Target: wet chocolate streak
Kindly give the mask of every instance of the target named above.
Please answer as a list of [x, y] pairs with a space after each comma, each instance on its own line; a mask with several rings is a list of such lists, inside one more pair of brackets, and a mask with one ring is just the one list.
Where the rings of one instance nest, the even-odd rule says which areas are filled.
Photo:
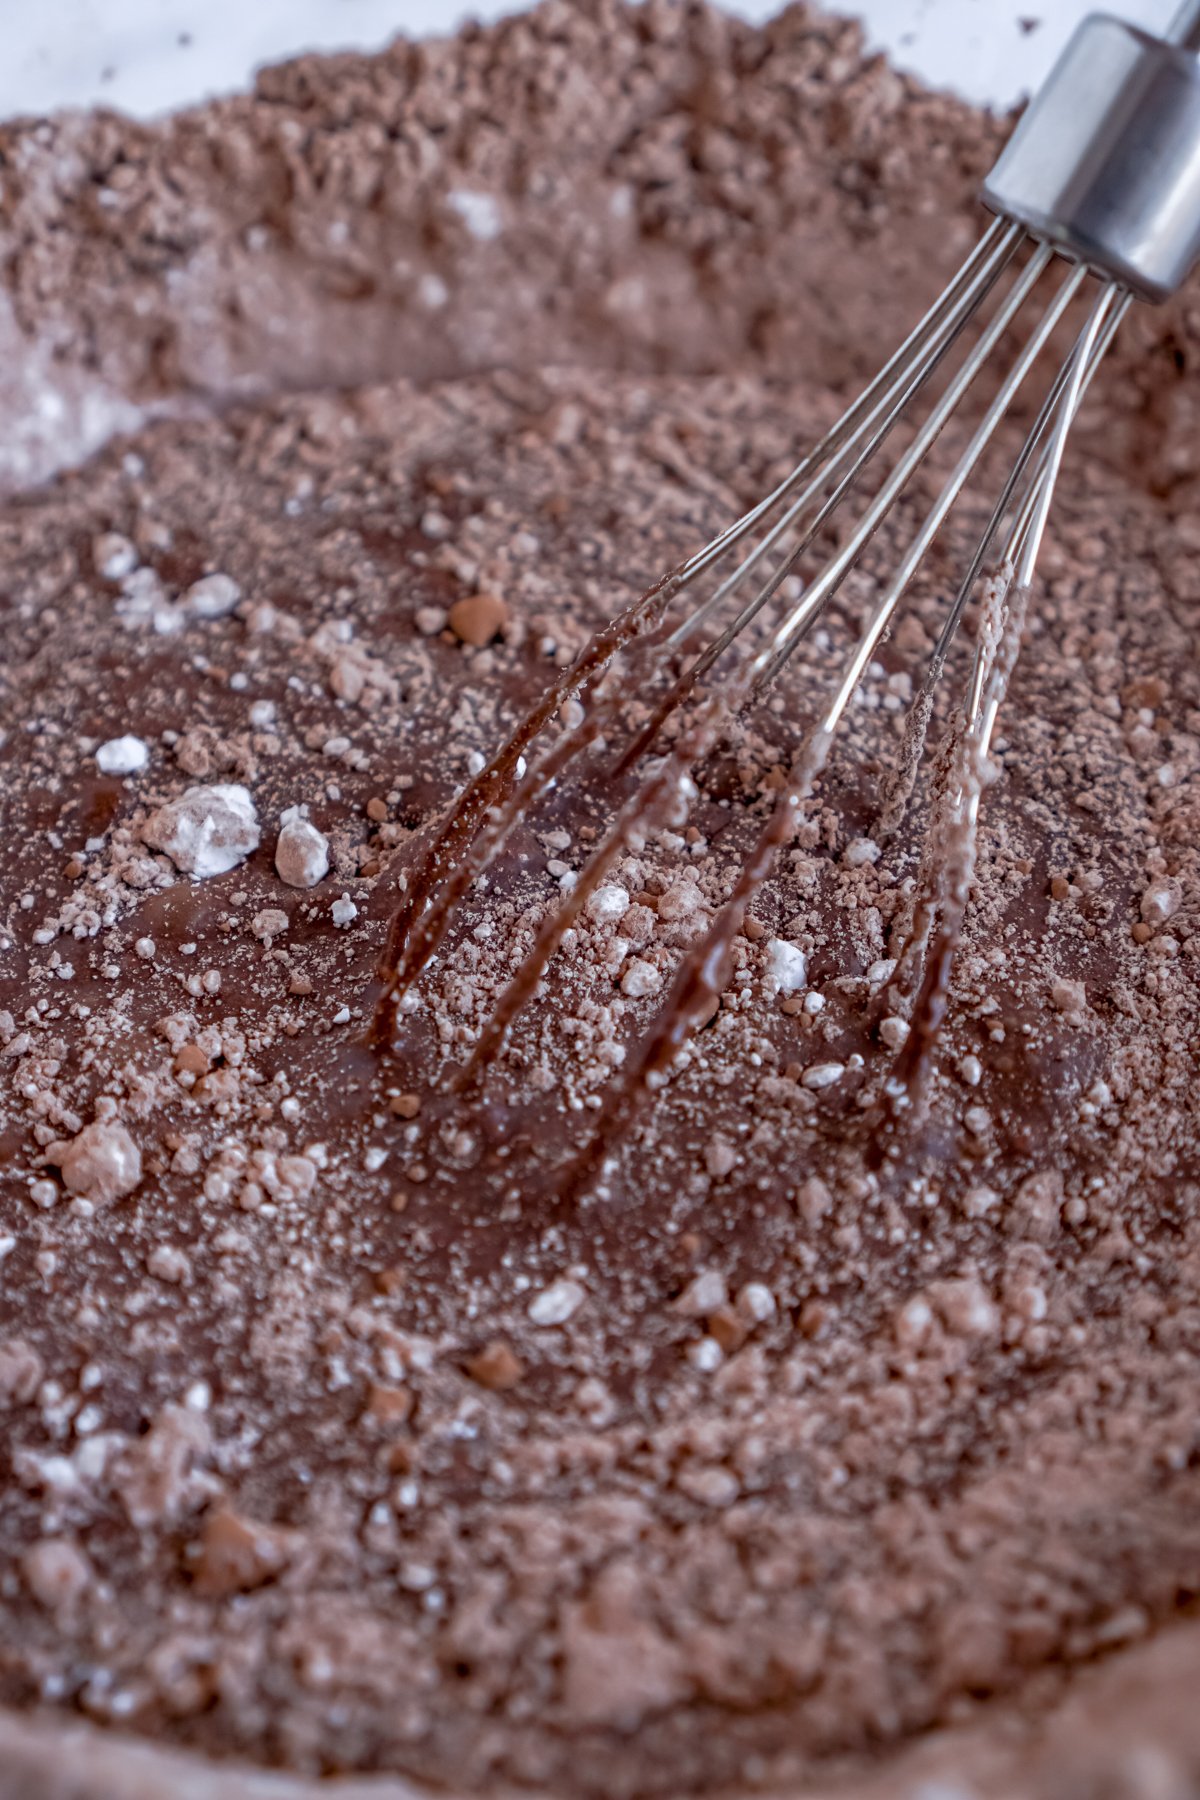
[[[658, 769], [620, 809], [613, 826], [566, 898], [544, 923], [530, 953], [498, 999], [464, 1073], [465, 1086], [475, 1082], [500, 1049], [517, 1014], [535, 996], [542, 976], [564, 937], [632, 841], [643, 839], [664, 823], [681, 804], [686, 815], [686, 792], [693, 768], [724, 739], [748, 692], [745, 681], [733, 678], [725, 691], [699, 706], [699, 716], [684, 728], [672, 750], [662, 758]], [[656, 729], [667, 716], [655, 714]], [[622, 756], [617, 773], [625, 768]]]
[[826, 763], [832, 743], [830, 734], [819, 729], [810, 736], [785, 788], [743, 864], [730, 897], [717, 914], [710, 929], [682, 963], [666, 1003], [605, 1115], [605, 1120], [571, 1172], [564, 1199], [573, 1200], [594, 1179], [606, 1155], [629, 1128], [652, 1093], [661, 1085], [692, 1033], [711, 1015], [727, 985], [733, 941], [742, 928], [748, 909], [772, 875], [780, 852], [794, 837], [801, 814]]
[[[564, 737], [518, 789], [516, 805], [511, 802], [522, 758], [566, 701], [590, 690], [625, 646], [656, 625], [672, 599], [678, 577], [670, 571], [592, 638], [577, 660], [549, 686], [540, 701], [523, 716], [502, 747], [451, 807], [413, 873], [406, 870], [405, 896], [392, 919], [377, 978], [385, 985], [372, 1021], [371, 1042], [384, 1047], [394, 1038], [402, 998], [442, 942], [456, 906], [504, 843], [509, 832], [541, 793], [603, 728], [600, 716]], [[479, 836], [490, 812], [500, 812], [492, 830]]]
[[978, 716], [971, 721], [960, 721], [952, 731], [933, 810], [933, 821], [922, 856], [917, 901], [910, 936], [901, 957], [894, 991], [901, 1004], [911, 997], [918, 973], [921, 984], [911, 1004], [910, 1032], [897, 1063], [893, 1088], [921, 1110], [923, 1079], [940, 1036], [949, 1007], [953, 966], [975, 877], [982, 796], [990, 776], [983, 734], [986, 722], [1002, 707], [1018, 657], [1029, 594], [1028, 588], [1014, 587], [1011, 568], [989, 577], [983, 588], [976, 654], [980, 660]]

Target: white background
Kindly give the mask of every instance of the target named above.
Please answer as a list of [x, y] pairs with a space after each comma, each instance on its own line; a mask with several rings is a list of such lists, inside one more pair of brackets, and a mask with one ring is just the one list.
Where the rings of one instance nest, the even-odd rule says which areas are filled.
[[[396, 0], [0, 0], [4, 34], [0, 54], [0, 117], [103, 102], [146, 116], [245, 85], [254, 66], [310, 48], [376, 48], [401, 31], [418, 34], [448, 31], [464, 16], [490, 17], [521, 9], [515, 0]], [[1007, 106], [1034, 86], [1075, 22], [1094, 6], [1086, 0], [825, 0], [830, 9], [864, 17], [873, 43], [935, 85], [950, 86], [976, 100]], [[1177, 0], [1108, 0], [1113, 10], [1153, 28], [1166, 28]], [[777, 11], [782, 0], [723, 0], [730, 9], [759, 20]], [[1021, 19], [1038, 21], [1032, 30], [1023, 30]]]

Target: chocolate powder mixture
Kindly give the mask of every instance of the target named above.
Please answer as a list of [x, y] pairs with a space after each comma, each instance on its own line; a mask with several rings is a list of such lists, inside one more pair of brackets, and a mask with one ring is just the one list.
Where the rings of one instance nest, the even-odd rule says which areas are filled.
[[[1200, 1129], [1193, 1082], [1200, 1015], [1200, 677], [1195, 662], [1198, 320], [1182, 305], [1131, 319], [1072, 446], [985, 805], [978, 880], [923, 1120], [879, 1158], [878, 1104], [902, 1034], [886, 989], [912, 913], [923, 814], [881, 842], [877, 802], [939, 617], [995, 489], [972, 496], [864, 687], [812, 815], [744, 924], [727, 993], [600, 1183], [564, 1203], [564, 1171], [596, 1129], [685, 952], [719, 907], [896, 541], [884, 534], [782, 687], [701, 767], [692, 811], [627, 854], [581, 918], [477, 1097], [445, 1095], [512, 971], [599, 837], [605, 788], [593, 771], [531, 816], [423, 979], [394, 1056], [366, 1047], [381, 943], [430, 825], [593, 630], [773, 483], [925, 305], [980, 227], [970, 196], [1000, 137], [994, 125], [862, 58], [856, 31], [795, 9], [758, 31], [697, 6], [590, 1], [382, 56], [304, 60], [261, 76], [256, 92], [149, 128], [101, 115], [11, 127], [0, 138], [5, 327], [25, 358], [6, 391], [9, 481], [20, 484], [123, 421], [137, 429], [2, 509], [0, 1112], [0, 1700], [46, 1727], [5, 1725], [7, 1794], [129, 1794], [142, 1764], [68, 1754], [67, 1718], [218, 1760], [316, 1773], [389, 1771], [455, 1790], [629, 1797], [736, 1790], [895, 1792], [915, 1735], [945, 1726], [985, 1792], [1185, 1795], [1200, 1783], [1193, 1708], [1146, 1697], [1194, 1686], [1200, 1582]], [[1050, 1741], [1014, 1787], [994, 1759]], [[141, 1792], [191, 1792], [187, 1763]]]

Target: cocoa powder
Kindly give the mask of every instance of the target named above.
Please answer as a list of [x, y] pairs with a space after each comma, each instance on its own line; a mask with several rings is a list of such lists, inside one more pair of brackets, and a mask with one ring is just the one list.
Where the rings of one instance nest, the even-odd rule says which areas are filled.
[[[687, 953], [723, 903], [852, 636], [954, 447], [940, 453], [780, 684], [700, 767], [688, 812], [628, 846], [584, 909], [477, 1093], [451, 1088], [513, 971], [601, 838], [610, 764], [597, 757], [535, 808], [421, 980], [392, 1054], [366, 1043], [383, 940], [426, 835], [517, 719], [605, 621], [770, 487], [924, 306], [981, 224], [970, 197], [1000, 128], [862, 58], [855, 30], [795, 9], [758, 31], [700, 7], [604, 1], [369, 58], [308, 59], [261, 76], [257, 92], [150, 128], [98, 115], [5, 130], [2, 274], [17, 328], [51, 355], [49, 386], [167, 413], [1, 510], [0, 758], [8, 828], [0, 900], [0, 1390], [7, 1499], [0, 1527], [0, 1697], [12, 1714], [42, 1710], [197, 1756], [311, 1774], [389, 1772], [442, 1788], [637, 1797], [682, 1792], [894, 1792], [900, 1780], [1005, 1780], [1024, 1792], [1067, 1792], [1099, 1711], [1153, 1717], [1154, 1762], [1112, 1775], [1133, 1795], [1200, 1771], [1191, 1718], [1147, 1711], [1137, 1669], [1193, 1658], [1200, 1561], [1196, 1467], [1200, 685], [1194, 653], [1195, 301], [1133, 316], [1072, 443], [984, 802], [976, 881], [920, 1131], [882, 1131], [882, 1104], [904, 1034], [887, 996], [911, 916], [929, 786], [891, 837], [877, 819], [910, 699], [1005, 462], [967, 496], [862, 687], [811, 813], [734, 943], [732, 981], [600, 1181], [564, 1206], [563, 1184]], [[939, 728], [967, 674], [964, 639], [939, 697]], [[148, 753], [106, 769], [97, 751], [130, 739]], [[650, 702], [624, 673], [632, 727]]]

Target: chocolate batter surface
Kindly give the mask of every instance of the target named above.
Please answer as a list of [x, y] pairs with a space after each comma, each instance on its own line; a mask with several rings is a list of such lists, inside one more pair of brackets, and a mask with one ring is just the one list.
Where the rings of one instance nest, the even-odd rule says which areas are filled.
[[[0, 510], [0, 767], [5, 823], [0, 918], [0, 1702], [236, 1761], [315, 1774], [393, 1772], [443, 1787], [629, 1797], [874, 1782], [921, 1731], [1049, 1717], [1082, 1669], [1147, 1638], [1187, 1644], [1200, 1578], [1200, 1124], [1195, 1096], [1200, 814], [1195, 352], [1185, 307], [1133, 320], [1069, 459], [985, 798], [978, 875], [923, 1120], [879, 1160], [878, 1104], [903, 1041], [886, 990], [912, 911], [926, 798], [896, 836], [873, 836], [907, 703], [991, 494], [972, 495], [863, 686], [810, 817], [737, 936], [731, 984], [600, 1183], [564, 1203], [565, 1170], [594, 1133], [683, 956], [723, 901], [898, 539], [883, 533], [785, 682], [699, 767], [694, 805], [619, 860], [472, 1098], [447, 1093], [513, 970], [603, 829], [609, 765], [599, 755], [530, 817], [421, 980], [394, 1055], [368, 1045], [380, 949], [429, 828], [592, 632], [770, 486], [838, 411], [837, 394], [922, 307], [978, 224], [965, 197], [997, 134], [860, 57], [854, 32], [795, 11], [758, 32], [694, 7], [557, 6], [449, 45], [269, 72], [256, 95], [150, 129], [102, 118], [9, 130], [3, 141], [5, 276], [14, 325], [54, 348], [53, 392], [166, 413]], [[1196, 1751], [1157, 1749], [1182, 1783]]]

